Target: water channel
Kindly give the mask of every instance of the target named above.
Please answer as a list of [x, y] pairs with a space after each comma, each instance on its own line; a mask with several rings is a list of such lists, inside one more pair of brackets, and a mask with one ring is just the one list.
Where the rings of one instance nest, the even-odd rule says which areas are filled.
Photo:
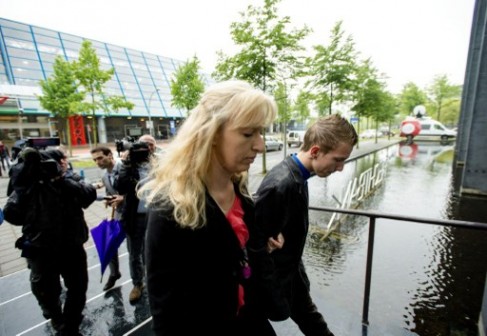
[[[336, 335], [419, 335], [423, 336], [452, 335], [478, 336], [478, 320], [487, 266], [487, 232], [483, 231], [380, 219], [376, 221], [375, 241], [369, 311], [369, 326], [364, 329], [361, 323], [368, 235], [368, 219], [364, 217], [348, 217], [326, 238], [318, 233], [327, 226], [330, 214], [312, 210], [310, 214], [312, 226], [304, 258], [312, 285], [313, 297]], [[309, 180], [310, 206], [337, 206], [337, 201], [341, 200], [348, 181], [378, 163], [385, 163], [386, 171], [384, 180], [375, 191], [358, 205], [358, 209], [379, 211], [392, 214], [439, 219], [453, 219], [451, 188], [452, 161], [444, 158], [453, 150], [453, 145], [443, 145], [432, 143], [417, 143], [410, 146], [398, 144], [364, 158], [348, 163], [342, 173], [336, 173], [326, 179], [313, 178]], [[289, 324], [290, 329], [297, 329], [292, 322], [285, 321], [277, 324]]]

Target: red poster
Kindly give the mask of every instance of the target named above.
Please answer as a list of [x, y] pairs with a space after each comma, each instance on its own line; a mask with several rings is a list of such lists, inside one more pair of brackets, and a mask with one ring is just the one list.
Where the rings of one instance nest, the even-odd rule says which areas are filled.
[[71, 135], [71, 144], [76, 146], [77, 145], [86, 145], [86, 138], [83, 118], [80, 116], [73, 116], [69, 118], [70, 129]]

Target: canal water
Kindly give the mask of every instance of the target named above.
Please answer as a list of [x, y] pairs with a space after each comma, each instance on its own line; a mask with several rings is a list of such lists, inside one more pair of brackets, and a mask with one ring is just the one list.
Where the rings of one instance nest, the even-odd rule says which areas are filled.
[[[361, 324], [364, 294], [364, 286], [368, 233], [368, 218], [358, 216], [348, 217], [327, 237], [316, 233], [327, 227], [330, 214], [312, 210], [310, 235], [304, 256], [312, 286], [312, 295], [336, 335], [417, 335], [426, 336], [449, 335], [478, 335], [477, 325], [485, 279], [487, 260], [487, 232], [383, 219], [376, 220], [375, 241], [369, 311], [369, 325], [366, 329]], [[385, 179], [375, 192], [358, 204], [358, 209], [378, 211], [391, 214], [440, 219], [453, 219], [451, 210], [452, 198], [451, 194], [452, 154], [453, 146], [428, 143], [418, 143], [410, 145], [399, 144], [369, 156], [347, 164], [343, 172], [334, 174], [327, 179], [313, 178], [309, 180], [310, 206], [338, 206], [348, 182], [362, 172], [378, 163], [386, 163]]]

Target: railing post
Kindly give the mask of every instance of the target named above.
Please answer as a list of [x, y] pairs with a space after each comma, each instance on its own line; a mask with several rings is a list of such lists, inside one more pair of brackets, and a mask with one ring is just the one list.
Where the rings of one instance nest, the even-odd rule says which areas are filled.
[[372, 268], [373, 257], [374, 245], [375, 229], [375, 225], [376, 217], [369, 217], [369, 232], [368, 241], [367, 256], [365, 277], [365, 281], [364, 298], [363, 305], [362, 324], [368, 327], [369, 323], [368, 318], [369, 302]]

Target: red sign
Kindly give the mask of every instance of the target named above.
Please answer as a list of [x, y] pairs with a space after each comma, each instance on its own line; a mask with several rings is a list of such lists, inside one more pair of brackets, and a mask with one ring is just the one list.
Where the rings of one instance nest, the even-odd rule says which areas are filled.
[[71, 144], [74, 145], [86, 145], [86, 137], [84, 127], [84, 122], [82, 117], [80, 116], [73, 116], [69, 118], [69, 119], [71, 138]]
[[1, 106], [4, 102], [5, 104], [5, 101], [10, 97], [0, 97], [0, 104]]

